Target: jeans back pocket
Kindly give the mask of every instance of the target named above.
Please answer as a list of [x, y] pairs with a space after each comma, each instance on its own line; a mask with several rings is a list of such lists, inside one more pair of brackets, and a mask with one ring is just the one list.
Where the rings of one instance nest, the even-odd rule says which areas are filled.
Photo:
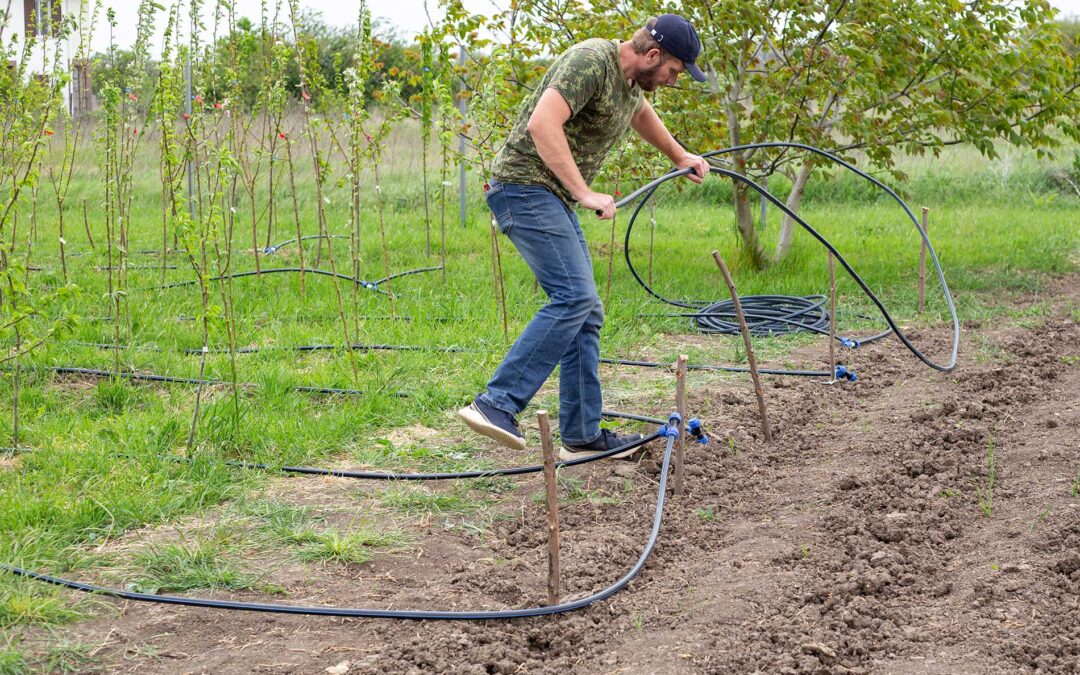
[[506, 193], [504, 184], [498, 182], [492, 181], [491, 186], [485, 195], [487, 204], [493, 215], [497, 223], [500, 232], [506, 234], [511, 228], [513, 223], [510, 206]]

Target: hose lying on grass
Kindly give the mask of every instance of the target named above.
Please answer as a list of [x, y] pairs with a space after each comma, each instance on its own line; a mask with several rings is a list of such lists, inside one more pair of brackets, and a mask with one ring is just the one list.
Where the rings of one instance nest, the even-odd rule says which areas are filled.
[[641, 554], [631, 569], [613, 584], [588, 596], [555, 605], [503, 610], [446, 611], [430, 610], [397, 610], [293, 605], [245, 602], [135, 592], [89, 584], [32, 571], [10, 565], [0, 565], [0, 570], [16, 575], [79, 591], [129, 600], [217, 609], [305, 615], [419, 620], [481, 620], [527, 618], [568, 612], [583, 608], [613, 595], [624, 588], [640, 573], [656, 544], [662, 522], [668, 476], [675, 441], [678, 436], [678, 416], [673, 414], [666, 426], [653, 437], [663, 434], [666, 440], [651, 531]]

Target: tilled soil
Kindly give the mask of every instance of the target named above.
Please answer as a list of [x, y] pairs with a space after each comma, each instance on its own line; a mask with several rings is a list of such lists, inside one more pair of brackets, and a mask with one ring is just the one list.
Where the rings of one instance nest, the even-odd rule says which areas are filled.
[[[332, 619], [216, 611], [122, 602], [67, 630], [80, 641], [99, 644], [95, 662], [102, 668], [143, 672], [520, 673], [527, 672], [1080, 673], [1080, 477], [1080, 329], [1075, 320], [1080, 301], [1080, 277], [1057, 281], [1053, 313], [1027, 322], [964, 326], [959, 367], [950, 374], [929, 370], [892, 338], [844, 354], [860, 381], [830, 385], [813, 380], [769, 378], [765, 387], [775, 440], [763, 442], [753, 392], [745, 379], [690, 381], [690, 406], [714, 440], [688, 449], [685, 495], [669, 499], [658, 546], [640, 576], [613, 598], [576, 613], [530, 620], [478, 622], [432, 622]], [[289, 589], [286, 601], [253, 592], [218, 595], [237, 599], [395, 608], [490, 609], [532, 606], [545, 602], [546, 542], [542, 506], [532, 497], [541, 485], [534, 476], [502, 498], [500, 518], [479, 535], [420, 525], [412, 549], [357, 566], [287, 566], [273, 580]], [[561, 510], [563, 598], [577, 597], [605, 587], [625, 573], [640, 553], [654, 513], [658, 443], [650, 456], [636, 463], [601, 463], [573, 470], [584, 486], [607, 499], [573, 501]], [[322, 503], [357, 494], [355, 482], [315, 479], [304, 499]], [[912, 335], [930, 353], [947, 353], [949, 332], [943, 328]], [[993, 488], [989, 489], [991, 448], [994, 457]], [[282, 480], [282, 494], [298, 479]]]

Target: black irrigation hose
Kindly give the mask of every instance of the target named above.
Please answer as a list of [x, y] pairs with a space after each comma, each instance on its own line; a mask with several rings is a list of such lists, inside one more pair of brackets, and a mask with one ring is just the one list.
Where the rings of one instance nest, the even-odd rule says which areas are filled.
[[[297, 237], [292, 238], [273, 246], [268, 246], [263, 249], [262, 253], [266, 255], [271, 255], [275, 253], [284, 246], [297, 242]], [[349, 238], [351, 235], [327, 235], [318, 234], [314, 235], [308, 235], [300, 237], [300, 241], [315, 239]]]
[[[246, 271], [208, 278], [207, 281], [216, 281], [262, 275], [286, 273], [301, 273], [333, 277], [349, 281], [366, 289], [387, 295], [388, 293], [377, 287], [377, 282], [371, 282], [355, 278], [346, 274], [311, 268], [271, 268], [258, 271]], [[158, 290], [179, 288], [197, 284], [196, 279], [151, 287], [147, 290]]]
[[[218, 379], [210, 379], [188, 378], [175, 376], [112, 371], [80, 367], [64, 366], [43, 366], [42, 368], [61, 374], [87, 375], [97, 377], [113, 377], [139, 381], [201, 385], [233, 384], [229, 381]], [[363, 390], [313, 386], [290, 385], [288, 389], [299, 392], [320, 394], [361, 396], [367, 394]], [[394, 396], [405, 398], [411, 397], [407, 392], [394, 392]], [[242, 387], [255, 387], [254, 383], [236, 383]]]
[[[453, 353], [479, 353], [478, 350], [460, 347], [447, 347], [433, 346], [353, 343], [350, 348], [355, 351], [399, 351]], [[326, 344], [310, 344], [308, 345], [286, 346], [243, 347], [234, 349], [230, 353], [241, 354], [249, 354], [267, 351], [293, 351], [302, 353], [320, 351], [328, 351], [342, 349], [342, 345]], [[127, 349], [138, 351], [165, 352], [165, 349], [147, 345], [139, 346], [119, 345], [104, 343], [74, 341], [67, 344], [104, 350]], [[202, 348], [185, 348], [177, 351], [189, 355], [203, 354]], [[230, 350], [223, 348], [207, 349], [208, 354], [228, 354]]]
[[[487, 353], [480, 350], [455, 347], [432, 347], [413, 345], [372, 344], [353, 344], [352, 349], [359, 351], [415, 351], [453, 353], [471, 353], [476, 354]], [[339, 345], [325, 344], [312, 345], [253, 347], [235, 349], [233, 353], [248, 354], [271, 350], [294, 351], [303, 353], [309, 352], [341, 349]], [[833, 377], [828, 371], [757, 368], [758, 372], [763, 374], [814, 377]], [[600, 363], [635, 367], [658, 368], [670, 368], [672, 364], [666, 363], [603, 357], [599, 359]], [[688, 364], [688, 370], [747, 373], [751, 371], [747, 367], [704, 364]], [[97, 343], [77, 341], [71, 344], [104, 350], [121, 349], [131, 349], [162, 352], [164, 350], [147, 346], [135, 347], [105, 343]], [[197, 355], [202, 353], [202, 348], [187, 348], [179, 351], [184, 354]], [[230, 353], [228, 349], [209, 349], [207, 353], [216, 354]], [[860, 345], [888, 334], [884, 334], [859, 340]], [[198, 384], [200, 381], [178, 378], [175, 380]], [[219, 380], [203, 380], [202, 383], [227, 383]], [[640, 421], [656, 421], [649, 418], [644, 418]]]
[[[389, 296], [389, 292], [382, 290], [379, 285], [396, 278], [428, 272], [441, 270], [443, 266], [434, 266], [395, 273], [375, 281], [368, 281], [360, 279], [341, 273], [312, 268], [272, 268], [259, 271], [246, 271], [208, 278], [207, 281], [216, 281], [271, 274], [286, 273], [307, 273], [324, 276], [334, 277], [351, 282], [363, 288]], [[152, 287], [147, 290], [163, 290], [195, 285], [197, 280], [191, 280]]]
[[[764, 374], [812, 377], [832, 377], [835, 375], [827, 371], [795, 370], [762, 368], [758, 367], [756, 372]], [[644, 361], [607, 358], [601, 358], [599, 362], [608, 364], [652, 368], [670, 368], [672, 364]], [[746, 373], [750, 372], [749, 367], [711, 365], [701, 364], [688, 364], [688, 370], [712, 371]]]
[[[804, 150], [826, 158], [870, 182], [891, 196], [903, 209], [919, 233], [935, 267], [950, 314], [953, 327], [953, 340], [950, 358], [946, 364], [936, 363], [917, 348], [900, 328], [882, 302], [832, 244], [775, 196], [749, 178], [728, 169], [711, 165], [710, 171], [743, 183], [756, 191], [802, 227], [831, 252], [851, 277], [877, 307], [892, 331], [914, 355], [930, 367], [947, 373], [956, 367], [959, 342], [959, 323], [953, 299], [947, 285], [939, 259], [926, 233], [910, 208], [897, 193], [880, 181], [833, 154], [806, 144], [782, 142], [770, 142], [741, 145], [712, 151], [701, 155], [706, 159], [724, 154], [746, 150], [770, 148], [788, 148]], [[688, 174], [693, 170], [686, 168], [672, 171], [651, 181], [618, 202], [618, 208], [627, 205], [640, 197], [628, 224], [624, 245], [624, 257], [631, 272], [640, 285], [653, 296], [669, 304], [694, 309], [710, 304], [706, 301], [688, 302], [666, 298], [655, 291], [641, 278], [630, 260], [630, 236], [636, 219], [647, 201], [661, 184], [676, 177]]]
[[391, 610], [367, 608], [351, 608], [270, 604], [142, 593], [84, 583], [40, 573], [9, 565], [0, 565], [0, 569], [11, 574], [40, 581], [75, 590], [128, 600], [219, 609], [307, 615], [420, 620], [485, 620], [536, 617], [574, 611], [610, 597], [627, 586], [631, 580], [640, 573], [656, 544], [662, 522], [668, 476], [676, 435], [667, 435], [657, 494], [656, 507], [650, 534], [645, 546], [637, 561], [629, 571], [612, 585], [586, 597], [556, 605], [504, 610], [460, 611]]
[[[471, 479], [522, 475], [544, 471], [543, 465], [529, 465], [514, 467], [456, 472], [400, 473], [370, 471], [342, 470], [317, 467], [289, 466], [276, 466], [259, 463], [232, 460], [224, 462], [227, 466], [248, 469], [305, 475], [312, 475], [367, 480], [400, 481], [429, 481]], [[661, 431], [657, 431], [631, 444], [588, 456], [569, 460], [560, 460], [555, 463], [556, 468], [571, 467], [605, 459], [628, 450], [641, 448], [661, 436]], [[605, 411], [604, 417], [629, 417], [625, 414]], [[628, 416], [632, 418], [662, 424], [663, 420]], [[174, 457], [178, 461], [185, 461], [190, 458]]]

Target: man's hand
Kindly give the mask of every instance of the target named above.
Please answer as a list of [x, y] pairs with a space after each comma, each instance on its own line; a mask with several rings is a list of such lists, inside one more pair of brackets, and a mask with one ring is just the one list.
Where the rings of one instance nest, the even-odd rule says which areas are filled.
[[596, 192], [589, 190], [579, 195], [574, 195], [575, 200], [583, 207], [590, 209], [597, 213], [599, 219], [610, 219], [614, 217], [616, 210], [614, 197], [610, 195]]
[[704, 177], [708, 175], [709, 171], [709, 166], [705, 159], [699, 156], [688, 153], [684, 153], [676, 164], [679, 169], [688, 168], [692, 168], [693, 172], [685, 176], [696, 183], [701, 184]]

